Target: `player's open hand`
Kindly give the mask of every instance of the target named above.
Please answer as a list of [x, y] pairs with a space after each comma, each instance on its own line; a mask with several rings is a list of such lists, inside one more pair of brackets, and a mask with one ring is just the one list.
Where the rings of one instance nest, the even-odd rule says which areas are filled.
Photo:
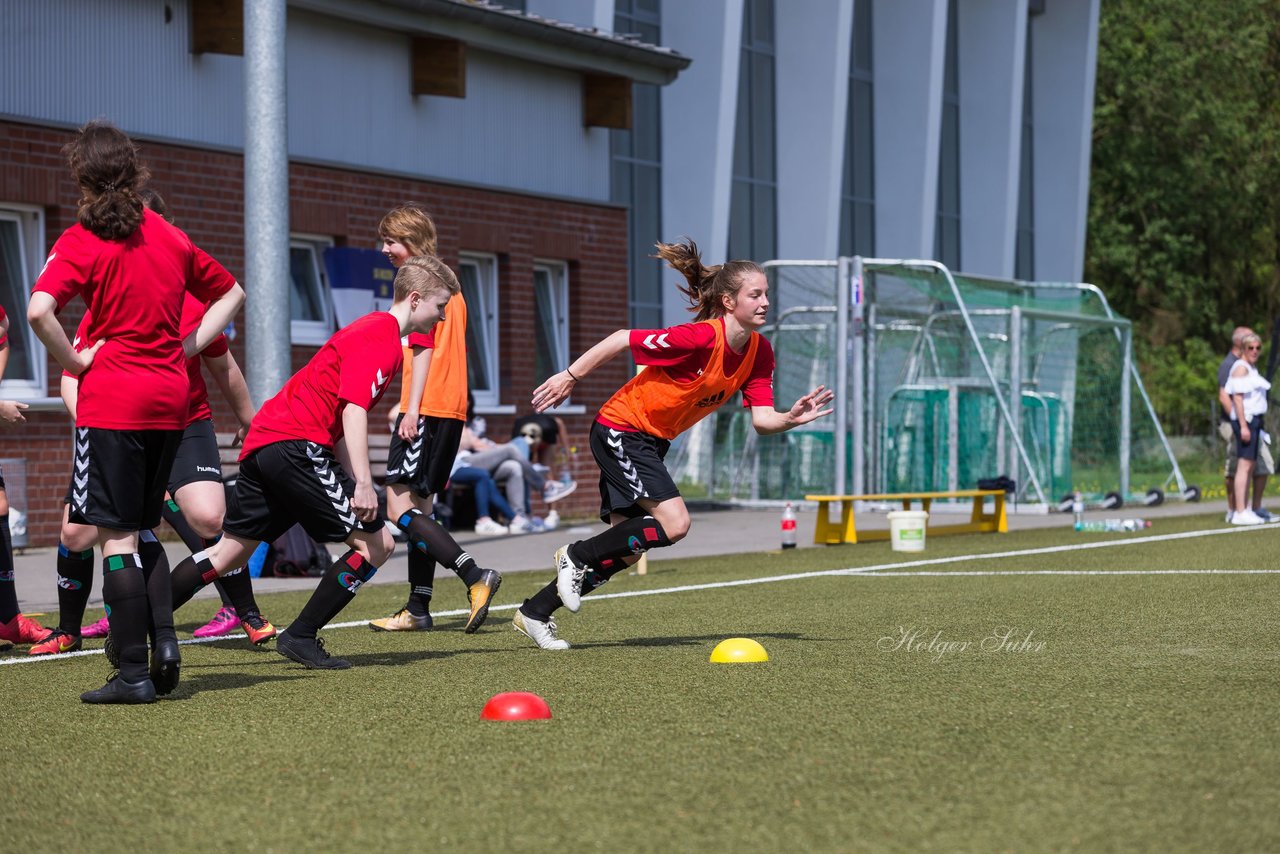
[[793, 424], [798, 425], [808, 423], [825, 416], [832, 414], [834, 410], [826, 407], [834, 400], [834, 392], [823, 386], [819, 386], [796, 401], [788, 412]]
[[106, 339], [100, 339], [93, 344], [74, 353], [75, 365], [79, 369], [67, 371], [78, 377], [82, 376], [86, 370], [90, 368], [98, 352], [106, 342]]
[[569, 397], [576, 383], [566, 370], [555, 374], [534, 390], [531, 402], [536, 412], [540, 413], [558, 405]]

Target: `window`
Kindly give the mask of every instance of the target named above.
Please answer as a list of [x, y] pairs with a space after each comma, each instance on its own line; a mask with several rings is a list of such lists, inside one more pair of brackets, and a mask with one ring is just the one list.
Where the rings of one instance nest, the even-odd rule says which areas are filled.
[[[630, 325], [634, 328], [656, 328], [663, 326], [663, 267], [651, 258], [654, 244], [663, 238], [661, 221], [661, 111], [659, 86], [633, 82], [633, 129], [610, 131], [613, 166], [612, 199], [628, 205], [629, 217]], [[619, 0], [615, 5], [615, 33], [634, 37], [649, 44], [660, 44], [660, 10], [658, 0]]]
[[43, 248], [43, 216], [39, 208], [6, 205], [0, 208], [0, 302], [9, 318], [9, 356], [3, 379], [4, 396], [15, 398], [43, 397], [47, 395], [45, 350], [31, 331], [26, 321], [29, 291], [38, 274]]
[[961, 192], [959, 122], [960, 113], [957, 10], [955, 0], [950, 0], [948, 12], [938, 181], [935, 245], [935, 258], [953, 271], [960, 269], [961, 262], [960, 233], [960, 196]]
[[335, 330], [335, 315], [329, 286], [322, 262], [323, 250], [333, 244], [327, 238], [293, 235], [290, 244], [290, 263], [291, 283], [290, 306], [292, 343], [316, 346], [324, 344]]
[[535, 316], [536, 335], [535, 382], [539, 383], [554, 374], [564, 370], [569, 365], [568, 318], [568, 284], [567, 265], [562, 262], [538, 261], [534, 267]]
[[772, 0], [748, 0], [744, 7], [730, 212], [728, 258], [765, 261], [776, 257], [777, 186], [775, 148], [775, 64], [774, 5]]
[[460, 257], [458, 272], [468, 316], [466, 338], [468, 373], [468, 382], [477, 407], [499, 405], [498, 373], [497, 367], [499, 350], [498, 315], [497, 262], [493, 255], [464, 255]]
[[839, 249], [841, 255], [874, 255], [874, 212], [875, 206], [873, 124], [874, 89], [872, 23], [872, 0], [858, 0], [855, 4], [850, 58], [849, 83]]

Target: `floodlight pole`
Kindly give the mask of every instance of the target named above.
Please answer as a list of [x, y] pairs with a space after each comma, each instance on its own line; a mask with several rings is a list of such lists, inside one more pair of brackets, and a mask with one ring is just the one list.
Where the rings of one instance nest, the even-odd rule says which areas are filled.
[[[1020, 306], [1015, 305], [1010, 307], [1009, 324], [1009, 374], [1011, 422], [1010, 429], [1016, 437], [1021, 437], [1022, 381], [1022, 310]], [[1012, 443], [1010, 447], [1008, 466], [1010, 478], [1020, 482], [1020, 463], [1017, 443]]]
[[246, 374], [251, 396], [256, 406], [275, 395], [289, 377], [291, 365], [291, 343], [288, 158], [285, 54], [286, 0], [244, 0], [245, 112], [244, 169], [245, 191]]

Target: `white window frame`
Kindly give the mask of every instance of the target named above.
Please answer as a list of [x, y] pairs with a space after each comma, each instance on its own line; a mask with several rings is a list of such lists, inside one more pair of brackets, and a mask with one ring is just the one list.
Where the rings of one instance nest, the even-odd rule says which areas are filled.
[[[10, 322], [10, 346], [13, 347], [13, 330], [20, 325], [25, 327], [30, 290], [44, 264], [45, 229], [44, 212], [40, 207], [6, 202], [0, 204], [0, 220], [17, 223], [20, 246], [20, 272], [15, 295], [23, 303], [4, 306]], [[20, 379], [6, 378], [0, 381], [0, 389], [4, 398], [23, 400], [44, 399], [48, 393], [47, 350], [28, 326], [27, 331], [27, 354], [32, 366], [32, 377]]]
[[495, 411], [500, 402], [500, 377], [499, 373], [500, 353], [498, 262], [496, 255], [483, 253], [463, 252], [459, 256], [459, 268], [471, 268], [475, 270], [478, 300], [467, 296], [467, 324], [483, 331], [486, 347], [474, 349], [468, 347], [468, 355], [481, 360], [492, 385], [489, 389], [471, 388], [477, 410]]
[[[535, 322], [541, 323], [541, 305], [538, 299], [538, 273], [545, 273], [551, 292], [550, 306], [553, 313], [552, 324], [554, 330], [553, 343], [553, 373], [565, 370], [571, 362], [569, 343], [570, 324], [569, 319], [569, 266], [567, 262], [559, 260], [535, 259], [533, 264], [534, 282], [534, 306]], [[575, 410], [568, 398], [554, 409], [558, 411]], [[548, 378], [544, 376], [533, 378], [539, 384]]]
[[[291, 319], [291, 341], [294, 345], [317, 346], [323, 345], [336, 330], [336, 320], [331, 288], [323, 262], [324, 250], [335, 245], [331, 237], [293, 233], [290, 237], [290, 252], [296, 249], [305, 249], [311, 252], [319, 293], [316, 295], [324, 316], [322, 320], [303, 320]], [[290, 282], [290, 299], [292, 299], [292, 282]], [[292, 319], [292, 307], [289, 313]]]

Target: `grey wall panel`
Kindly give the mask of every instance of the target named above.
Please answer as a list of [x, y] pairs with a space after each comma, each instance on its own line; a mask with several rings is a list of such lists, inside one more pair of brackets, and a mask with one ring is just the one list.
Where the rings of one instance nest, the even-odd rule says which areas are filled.
[[80, 0], [6, 0], [0, 6], [0, 113], [41, 121], [78, 124], [95, 117], [106, 117], [131, 133], [169, 137], [222, 146], [241, 146], [243, 118], [243, 62], [239, 57], [193, 56], [189, 51], [189, 28], [186, 3], [170, 1], [171, 22], [165, 23], [165, 4], [156, 0], [114, 0], [110, 2], [84, 2]]
[[[336, 22], [311, 13], [289, 10], [287, 50], [289, 140], [291, 156], [368, 169], [407, 173], [544, 194], [599, 200], [609, 199], [607, 132], [582, 127], [582, 77], [572, 72], [476, 51], [468, 55], [466, 99], [411, 96], [409, 37], [387, 30]], [[131, 133], [232, 148], [243, 147], [244, 63], [240, 57], [190, 54], [186, 4], [171, 1], [172, 22], [164, 23], [164, 3], [148, 0], [94, 3], [71, 0], [7, 0], [0, 8], [0, 114], [41, 121], [75, 124], [104, 115]]]

